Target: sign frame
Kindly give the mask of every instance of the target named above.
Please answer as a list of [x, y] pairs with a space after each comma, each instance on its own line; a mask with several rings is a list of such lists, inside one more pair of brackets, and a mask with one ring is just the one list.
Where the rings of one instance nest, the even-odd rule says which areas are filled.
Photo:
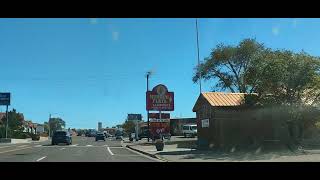
[[151, 111], [174, 111], [174, 92], [169, 92], [166, 86], [162, 84], [159, 84], [152, 89], [152, 91], [147, 91], [146, 94], [146, 110]]
[[7, 92], [5, 93], [0, 93], [0, 105], [9, 106], [11, 103], [11, 93]]

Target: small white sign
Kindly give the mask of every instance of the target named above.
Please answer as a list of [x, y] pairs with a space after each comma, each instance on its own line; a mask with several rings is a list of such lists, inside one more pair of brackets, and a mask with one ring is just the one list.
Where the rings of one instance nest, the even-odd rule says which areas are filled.
[[202, 124], [202, 128], [210, 127], [209, 126], [209, 119], [203, 119], [202, 121], [201, 119]]

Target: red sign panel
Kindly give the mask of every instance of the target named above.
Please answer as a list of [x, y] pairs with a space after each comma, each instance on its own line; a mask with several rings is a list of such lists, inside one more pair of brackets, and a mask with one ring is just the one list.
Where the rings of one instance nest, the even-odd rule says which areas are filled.
[[150, 131], [152, 136], [154, 136], [162, 134], [162, 135], [169, 134], [170, 132], [170, 124], [167, 122], [150, 122]]
[[[149, 118], [152, 119], [160, 119], [160, 114], [158, 113], [149, 113]], [[161, 113], [161, 119], [170, 119], [170, 113]]]
[[174, 93], [172, 92], [168, 92], [167, 87], [163, 85], [160, 84], [160, 85], [155, 86], [152, 91], [147, 91], [146, 96], [146, 108], [147, 110], [166, 111], [173, 111], [174, 109]]

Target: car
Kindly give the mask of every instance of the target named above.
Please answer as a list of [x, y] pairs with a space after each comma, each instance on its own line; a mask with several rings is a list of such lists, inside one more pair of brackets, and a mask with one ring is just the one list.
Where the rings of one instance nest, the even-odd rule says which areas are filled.
[[72, 143], [72, 139], [71, 135], [68, 131], [58, 130], [60, 131], [55, 131], [52, 137], [52, 141], [51, 144], [54, 145], [58, 145], [60, 143], [64, 143], [68, 145], [71, 145]]
[[188, 125], [184, 125], [182, 129], [182, 130], [184, 137], [190, 137], [188, 136], [195, 137], [197, 134], [197, 125], [195, 124], [186, 124]]
[[122, 140], [123, 138], [123, 136], [121, 135], [116, 135], [116, 140], [120, 140], [118, 139]]
[[97, 133], [95, 137], [95, 141], [97, 141], [101, 140], [105, 141], [105, 135], [102, 133]]

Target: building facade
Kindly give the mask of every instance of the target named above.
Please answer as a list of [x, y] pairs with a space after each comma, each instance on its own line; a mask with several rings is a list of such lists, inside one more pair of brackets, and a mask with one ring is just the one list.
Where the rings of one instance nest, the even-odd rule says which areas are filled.
[[192, 124], [197, 124], [196, 118], [173, 118], [171, 119], [170, 120], [170, 134], [173, 136], [182, 136], [183, 134], [182, 129], [183, 125]]

